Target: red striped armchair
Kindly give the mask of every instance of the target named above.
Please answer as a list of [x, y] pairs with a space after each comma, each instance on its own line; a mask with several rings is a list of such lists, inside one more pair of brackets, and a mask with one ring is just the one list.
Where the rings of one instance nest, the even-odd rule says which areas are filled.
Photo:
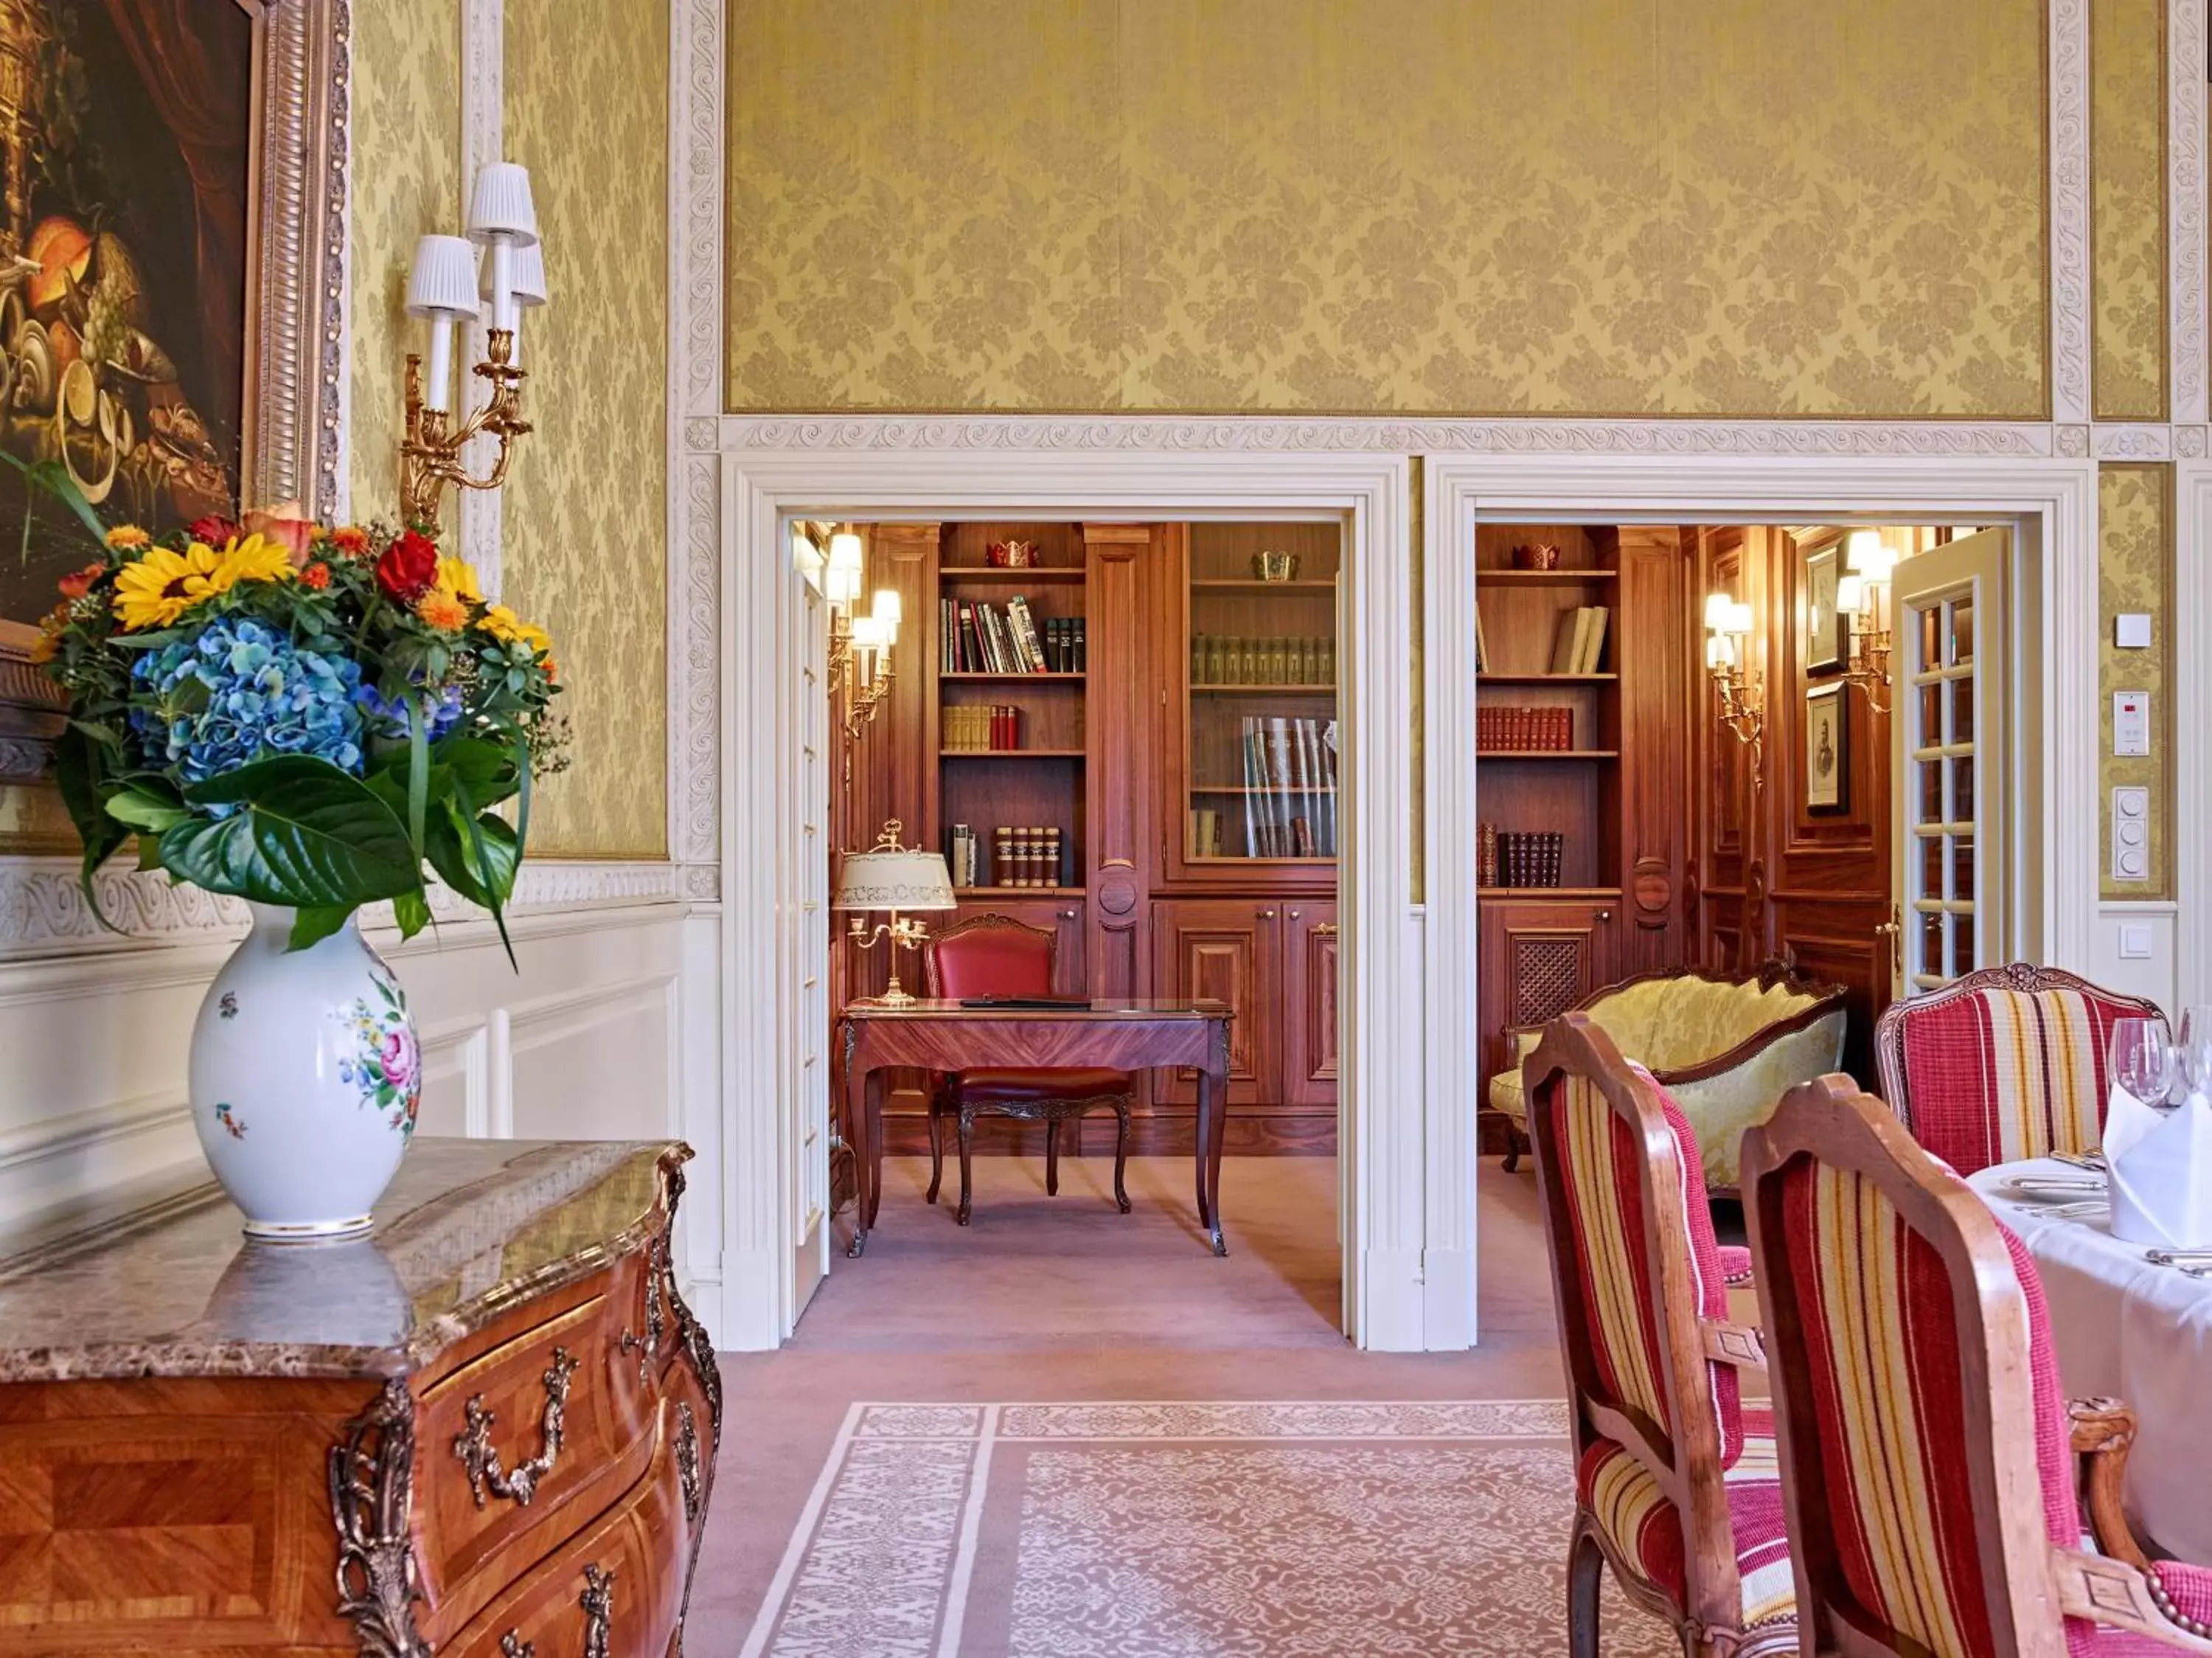
[[1647, 1072], [1630, 1067], [1601, 1027], [1573, 1012], [1547, 1025], [1522, 1074], [1571, 1401], [1577, 1468], [1576, 1517], [1569, 1544], [1570, 1648], [1576, 1658], [1596, 1658], [1600, 1577], [1607, 1564], [1630, 1597], [1671, 1622], [1692, 1655], [1763, 1655], [1797, 1649], [1792, 1587], [1768, 1417], [1741, 1403], [1737, 1368], [1761, 1366], [1758, 1332], [1729, 1323], [1721, 1250], [1717, 1247], [1696, 1140], [1686, 1121]]
[[2063, 970], [2019, 963], [1972, 972], [1930, 995], [1891, 1004], [1876, 1021], [1875, 1043], [1881, 1094], [1921, 1144], [1963, 1175], [1995, 1164], [2060, 1153], [2078, 1154], [2099, 1148], [2109, 1088], [2108, 1054], [2112, 1025], [2124, 1016], [2164, 1017], [2155, 1003], [2099, 988]]
[[[1923, 1150], [1881, 1104], [1840, 1075], [1792, 1088], [1770, 1122], [1745, 1137], [1745, 1197], [1765, 1330], [1799, 1614], [1808, 1626], [1807, 1653], [1908, 1653], [1929, 1655], [2212, 1654], [2212, 1570], [2145, 1559], [2119, 1512], [2118, 1488], [2134, 1418], [2113, 1400], [2063, 1401], [2040, 1285], [2031, 1258], [1960, 1178]], [[2084, 1454], [2094, 1551], [2087, 1547], [2076, 1490], [2075, 1455]]]

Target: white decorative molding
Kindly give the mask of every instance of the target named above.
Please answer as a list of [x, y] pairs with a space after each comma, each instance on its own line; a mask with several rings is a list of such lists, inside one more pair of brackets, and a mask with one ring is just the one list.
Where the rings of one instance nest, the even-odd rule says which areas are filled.
[[[2212, 1000], [2212, 843], [2201, 831], [2212, 807], [2212, 663], [2201, 650], [2185, 647], [2172, 651], [2173, 680], [2169, 699], [2173, 779], [2169, 825], [2190, 826], [2174, 836], [2172, 856], [2178, 915], [2175, 946], [2175, 1006], [2190, 1006]], [[2203, 640], [2212, 620], [2212, 466], [2200, 462], [2177, 466], [2173, 613], [2166, 621], [2169, 641]]]
[[2093, 448], [2097, 459], [2112, 460], [2163, 460], [2172, 458], [2174, 445], [2172, 428], [2163, 424], [2099, 424], [2093, 428]]
[[2202, 459], [2207, 454], [2207, 427], [2200, 424], [2176, 425], [2172, 430], [2174, 454], [2177, 459]]
[[[462, 64], [460, 137], [456, 223], [465, 223], [475, 180], [483, 166], [503, 158], [503, 0], [463, 0], [461, 15]], [[503, 490], [458, 491], [459, 548], [475, 567], [485, 594], [496, 600], [501, 593], [503, 546]], [[487, 476], [497, 457], [497, 441], [485, 433], [468, 444], [462, 458], [472, 476]], [[465, 365], [484, 362], [489, 358], [488, 319], [480, 314], [465, 327]]]
[[2212, 406], [2208, 406], [2207, 286], [2206, 66], [2208, 60], [2208, 0], [2168, 0], [2166, 52], [2169, 102], [2167, 115], [2167, 213], [2170, 270], [2167, 318], [2171, 340], [2170, 416], [2178, 424], [2201, 425], [2212, 417]]
[[667, 606], [667, 838], [671, 858], [696, 863], [720, 859], [721, 692], [720, 667], [721, 515], [717, 422], [724, 386], [722, 267], [725, 227], [724, 35], [726, 9], [721, 0], [670, 0], [668, 391]]
[[[101, 927], [80, 888], [76, 862], [66, 858], [0, 857], [0, 955], [57, 953], [68, 945], [108, 948], [192, 941], [244, 930], [249, 917], [242, 901], [171, 883], [165, 875], [109, 867], [94, 877], [100, 904], [118, 931]], [[509, 915], [688, 901], [703, 882], [696, 870], [665, 863], [526, 861], [519, 875]], [[433, 917], [443, 924], [483, 919], [482, 910], [434, 883], [429, 890]], [[371, 930], [391, 926], [389, 905], [365, 906], [362, 924]]]
[[2089, 172], [2088, 0], [2049, 0], [2049, 225], [2051, 418], [2060, 423], [2084, 422], [2092, 417]]
[[2065, 424], [2056, 427], [2056, 454], [2066, 458], [2086, 457], [2090, 452], [2090, 428], [2085, 424]]
[[1168, 452], [1686, 455], [2047, 457], [2053, 453], [2051, 426], [2039, 423], [1497, 419], [1267, 416], [822, 415], [723, 417], [720, 440], [724, 451], [981, 450], [1066, 453], [1147, 449]]

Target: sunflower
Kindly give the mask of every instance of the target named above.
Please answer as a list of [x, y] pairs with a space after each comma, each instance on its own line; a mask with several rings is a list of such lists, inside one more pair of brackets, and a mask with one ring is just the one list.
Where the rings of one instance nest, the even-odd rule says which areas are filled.
[[116, 576], [113, 607], [125, 631], [137, 631], [173, 624], [187, 609], [223, 590], [213, 580], [221, 558], [204, 543], [192, 542], [183, 553], [159, 546], [149, 548], [140, 558], [122, 567]]
[[227, 591], [240, 581], [275, 582], [290, 579], [295, 573], [290, 562], [289, 550], [283, 542], [269, 539], [257, 533], [230, 539], [222, 551], [211, 584], [216, 592]]
[[476, 572], [466, 560], [457, 557], [441, 556], [437, 560], [434, 586], [449, 597], [473, 605], [480, 605], [484, 601]]

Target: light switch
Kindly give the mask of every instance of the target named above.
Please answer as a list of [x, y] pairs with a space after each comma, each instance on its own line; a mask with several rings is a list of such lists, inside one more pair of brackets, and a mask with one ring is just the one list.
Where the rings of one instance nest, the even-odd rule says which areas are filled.
[[2115, 619], [2115, 644], [2119, 649], [2150, 649], [2153, 643], [2152, 619], [2148, 613], [2132, 613], [2118, 614]]
[[2149, 790], [2145, 785], [2116, 786], [2112, 791], [2112, 878], [2116, 881], [2140, 882], [2148, 880], [2148, 841]]
[[2152, 930], [2148, 925], [2136, 923], [2123, 923], [2118, 930], [2118, 956], [2124, 960], [2147, 960], [2152, 955]]
[[2112, 692], [2113, 728], [2113, 754], [2121, 757], [2149, 755], [2150, 750], [2149, 692], [2139, 691], [2123, 691]]

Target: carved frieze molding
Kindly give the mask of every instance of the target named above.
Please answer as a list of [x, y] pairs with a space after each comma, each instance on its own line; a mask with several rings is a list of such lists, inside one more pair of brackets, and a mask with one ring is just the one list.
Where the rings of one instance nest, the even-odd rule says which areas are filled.
[[2172, 428], [2162, 424], [2100, 424], [2093, 429], [2093, 446], [2095, 457], [2101, 460], [2161, 460], [2172, 459], [2176, 447]]
[[2091, 411], [2088, 0], [2051, 0], [2047, 14], [2050, 32], [2048, 54], [2050, 155], [2051, 381], [2052, 418], [2063, 424], [2087, 420]]
[[[119, 931], [102, 928], [80, 888], [75, 861], [64, 858], [0, 857], [0, 956], [32, 952], [49, 953], [74, 945], [92, 948], [175, 943], [241, 931], [250, 919], [244, 903], [186, 886], [172, 886], [165, 875], [111, 867], [94, 878], [101, 910]], [[710, 901], [719, 895], [719, 867], [658, 862], [525, 862], [509, 911], [511, 917], [651, 904]], [[431, 913], [442, 924], [478, 920], [483, 911], [442, 886], [430, 888]], [[364, 907], [362, 924], [372, 930], [392, 925], [388, 904]]]
[[[503, 43], [504, 0], [464, 0], [461, 15], [462, 49], [460, 150], [458, 158], [457, 223], [465, 222], [474, 181], [482, 166], [503, 158]], [[495, 599], [501, 592], [503, 548], [503, 490], [458, 491], [459, 546], [475, 567], [485, 592]], [[489, 357], [487, 319], [480, 315], [467, 325], [465, 363], [483, 363]], [[472, 442], [464, 460], [473, 476], [488, 473], [496, 456], [496, 441], [487, 433]]]
[[724, 417], [720, 445], [728, 451], [976, 450], [1058, 452], [1154, 449], [1169, 452], [1304, 452], [1422, 454], [1560, 454], [1687, 455], [2048, 457], [2054, 453], [2053, 427], [2039, 422], [1928, 422], [1633, 420], [1265, 416], [825, 415]]
[[2201, 427], [2212, 415], [2208, 401], [2207, 276], [2206, 124], [2204, 70], [2208, 56], [2208, 0], [2168, 0], [2167, 210], [2170, 268], [2171, 412], [2175, 423]]

